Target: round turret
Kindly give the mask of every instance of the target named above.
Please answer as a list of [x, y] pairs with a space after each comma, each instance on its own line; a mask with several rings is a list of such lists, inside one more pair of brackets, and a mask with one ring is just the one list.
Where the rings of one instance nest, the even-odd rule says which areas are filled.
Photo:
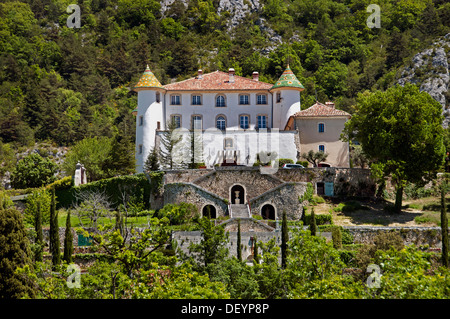
[[138, 93], [138, 108], [132, 111], [136, 116], [136, 150], [135, 154], [136, 162], [136, 172], [143, 172], [143, 166], [148, 155], [155, 145], [155, 138], [156, 130], [161, 128], [163, 121], [163, 95], [166, 90], [161, 84], [152, 72], [147, 64], [146, 69], [136, 85], [132, 89]]
[[300, 92], [304, 90], [304, 86], [302, 85], [288, 65], [287, 67], [276, 83], [273, 86], [270, 90], [273, 94], [273, 103], [274, 107], [273, 122], [273, 127], [278, 127], [281, 131], [285, 128], [290, 116], [301, 110], [300, 101]]

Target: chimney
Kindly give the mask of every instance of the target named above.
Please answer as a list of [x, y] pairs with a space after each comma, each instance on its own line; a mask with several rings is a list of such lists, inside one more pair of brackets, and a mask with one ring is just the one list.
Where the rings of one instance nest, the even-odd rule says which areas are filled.
[[198, 77], [196, 78], [201, 79], [202, 79], [203, 72], [200, 68], [198, 71]]
[[334, 108], [335, 106], [334, 102], [329, 101], [325, 103], [327, 106]]
[[259, 73], [255, 71], [255, 72], [252, 73], [253, 79], [255, 81], [259, 81]]
[[229, 83], [234, 83], [235, 81], [234, 77], [235, 73], [235, 70], [232, 68], [230, 68], [228, 72], [229, 74]]

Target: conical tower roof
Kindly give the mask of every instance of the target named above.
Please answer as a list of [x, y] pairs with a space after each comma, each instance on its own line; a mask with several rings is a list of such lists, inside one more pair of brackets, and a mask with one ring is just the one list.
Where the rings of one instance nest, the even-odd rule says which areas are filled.
[[154, 74], [153, 74], [148, 65], [147, 66], [145, 71], [143, 74], [136, 85], [135, 85], [133, 89], [148, 88], [159, 88], [164, 89], [163, 87]]
[[272, 87], [271, 90], [278, 88], [292, 88], [296, 89], [300, 91], [304, 90], [304, 87], [296, 77], [292, 70], [290, 68], [288, 64], [287, 67], [278, 80]]

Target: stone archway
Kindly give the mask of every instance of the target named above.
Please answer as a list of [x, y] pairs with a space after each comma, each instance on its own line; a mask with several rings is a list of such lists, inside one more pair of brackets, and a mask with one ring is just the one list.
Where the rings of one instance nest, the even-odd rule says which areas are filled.
[[231, 204], [244, 204], [245, 202], [245, 197], [246, 195], [244, 187], [240, 185], [236, 184], [237, 185], [232, 186], [230, 190], [230, 194]]
[[263, 218], [264, 219], [274, 220], [276, 219], [275, 208], [273, 205], [269, 204], [266, 204], [261, 207], [261, 215]]
[[217, 218], [217, 212], [215, 206], [208, 204], [209, 205], [205, 205], [202, 210], [202, 216], [207, 217], [211, 219], [213, 219]]

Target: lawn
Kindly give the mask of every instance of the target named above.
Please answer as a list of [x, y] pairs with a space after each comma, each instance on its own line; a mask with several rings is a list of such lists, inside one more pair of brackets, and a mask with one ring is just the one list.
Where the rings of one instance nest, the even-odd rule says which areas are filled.
[[[404, 200], [402, 212], [399, 214], [392, 213], [385, 207], [393, 204], [393, 201], [359, 200], [352, 200], [340, 201], [337, 199], [321, 201], [314, 206], [316, 214], [332, 214], [334, 224], [344, 226], [366, 225], [369, 226], [440, 226], [440, 198], [434, 197], [427, 197], [419, 199]], [[447, 212], [450, 212], [450, 199], [446, 199], [447, 208]], [[450, 220], [450, 213], [447, 214]]]

